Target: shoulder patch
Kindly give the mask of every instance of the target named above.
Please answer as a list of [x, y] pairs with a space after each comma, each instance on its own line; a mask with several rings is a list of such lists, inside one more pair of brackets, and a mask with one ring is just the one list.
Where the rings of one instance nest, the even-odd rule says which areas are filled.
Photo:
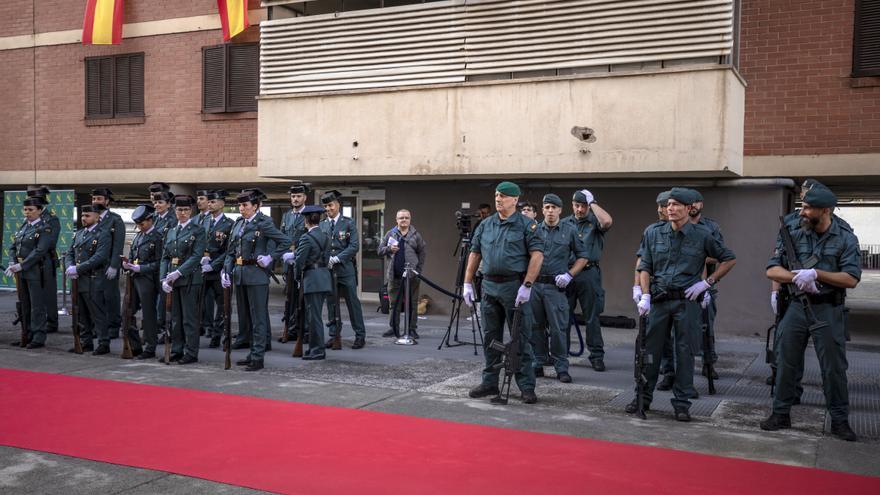
[[533, 222], [530, 226], [531, 230], [536, 230], [537, 226], [537, 224]]

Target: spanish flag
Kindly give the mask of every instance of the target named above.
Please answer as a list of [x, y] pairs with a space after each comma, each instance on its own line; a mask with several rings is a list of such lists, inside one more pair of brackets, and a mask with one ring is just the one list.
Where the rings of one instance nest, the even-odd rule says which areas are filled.
[[84, 19], [82, 41], [84, 45], [90, 45], [121, 44], [123, 24], [123, 0], [87, 0]]
[[249, 27], [248, 12], [248, 0], [217, 0], [223, 30], [224, 40], [228, 41]]

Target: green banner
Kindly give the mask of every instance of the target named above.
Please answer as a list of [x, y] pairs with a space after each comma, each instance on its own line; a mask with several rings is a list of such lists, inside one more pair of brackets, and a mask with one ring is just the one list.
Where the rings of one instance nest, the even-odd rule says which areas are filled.
[[[56, 190], [48, 194], [47, 198], [49, 202], [47, 208], [59, 218], [61, 226], [61, 230], [56, 250], [59, 256], [63, 256], [70, 244], [76, 226], [74, 217], [75, 209], [75, 194], [73, 190]], [[7, 266], [10, 261], [10, 249], [13, 243], [14, 236], [25, 220], [22, 204], [26, 196], [26, 191], [4, 191], [3, 229], [2, 234], [2, 266]], [[15, 288], [14, 279], [0, 272], [0, 288]], [[63, 268], [59, 269], [57, 274], [58, 286], [61, 290]]]

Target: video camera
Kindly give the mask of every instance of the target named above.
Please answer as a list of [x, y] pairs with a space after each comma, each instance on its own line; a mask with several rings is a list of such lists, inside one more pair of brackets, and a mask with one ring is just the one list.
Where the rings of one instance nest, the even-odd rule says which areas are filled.
[[473, 214], [469, 208], [463, 208], [455, 211], [456, 222], [456, 226], [462, 238], [470, 235], [472, 228], [472, 218], [475, 218], [479, 215]]

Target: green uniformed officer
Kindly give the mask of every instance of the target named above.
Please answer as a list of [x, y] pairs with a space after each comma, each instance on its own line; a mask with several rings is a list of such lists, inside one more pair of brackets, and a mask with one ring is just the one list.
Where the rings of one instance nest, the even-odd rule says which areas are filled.
[[196, 207], [198, 211], [194, 218], [198, 224], [203, 226], [209, 216], [208, 195], [209, 191], [206, 189], [196, 190]]
[[304, 295], [305, 311], [304, 319], [305, 325], [304, 332], [308, 334], [309, 342], [308, 352], [303, 354], [303, 360], [325, 360], [325, 350], [322, 315], [323, 304], [332, 288], [331, 276], [328, 267], [330, 240], [319, 227], [324, 208], [310, 205], [303, 207], [299, 212], [303, 218], [306, 231], [298, 240], [293, 258], [287, 257], [294, 264], [294, 277], [300, 284]]
[[[214, 301], [210, 300], [205, 292], [208, 285], [203, 283], [200, 293], [197, 297], [198, 303], [201, 307], [201, 312], [198, 326], [200, 335], [206, 335], [210, 337], [213, 324], [214, 314]], [[210, 240], [208, 236], [207, 221], [210, 215], [207, 196], [210, 191], [206, 189], [201, 189], [195, 191], [195, 197], [196, 203], [192, 218], [195, 222], [205, 230], [206, 238]], [[219, 274], [217, 274], [218, 278], [219, 285]]]
[[[572, 200], [573, 214], [563, 220], [574, 225], [587, 250], [588, 263], [568, 287], [569, 308], [573, 311], [579, 303], [586, 322], [585, 329], [590, 362], [593, 369], [599, 372], [605, 371], [604, 356], [604, 345], [599, 317], [604, 310], [605, 295], [602, 286], [601, 271], [599, 265], [604, 247], [604, 235], [611, 228], [612, 218], [604, 209], [597, 204], [593, 195], [589, 190], [585, 189], [574, 192]], [[570, 266], [575, 263], [574, 255], [570, 260]]]
[[[174, 198], [177, 225], [168, 231], [164, 240], [159, 273], [162, 289], [166, 293], [172, 293], [172, 339], [171, 360], [183, 364], [198, 362], [199, 342], [197, 303], [197, 296], [203, 282], [200, 267], [200, 261], [206, 245], [205, 232], [191, 217], [195, 203], [195, 199], [187, 195], [179, 195]], [[164, 356], [160, 356], [160, 360], [164, 360]]]
[[831, 433], [844, 440], [855, 441], [856, 437], [848, 422], [849, 409], [846, 370], [848, 366], [845, 352], [844, 307], [846, 289], [856, 288], [861, 276], [860, 257], [857, 237], [833, 219], [832, 212], [837, 203], [837, 198], [828, 188], [817, 183], [804, 195], [802, 208], [800, 212], [801, 228], [791, 232], [797, 257], [804, 269], [791, 271], [787, 268], [791, 262], [787, 252], [782, 256], [784, 250], [781, 236], [777, 236], [776, 249], [768, 264], [767, 277], [781, 284], [793, 284], [798, 290], [806, 292], [816, 319], [828, 324], [821, 328], [809, 328], [814, 324], [807, 317], [803, 304], [797, 298], [791, 302], [779, 324], [776, 393], [771, 415], [760, 425], [762, 429], [771, 431], [791, 427], [790, 410], [796, 398], [797, 379], [803, 368], [804, 354], [808, 339], [812, 338], [820, 366], [827, 409], [831, 417]]
[[[570, 222], [560, 222], [563, 203], [559, 196], [551, 193], [543, 196], [543, 221], [538, 225], [537, 232], [544, 244], [544, 254], [540, 272], [534, 284], [529, 304], [534, 317], [534, 324], [532, 332], [532, 341], [535, 351], [535, 375], [539, 377], [544, 376], [543, 367], [552, 363], [561, 382], [570, 383], [572, 379], [569, 373], [568, 347], [569, 309], [566, 289], [589, 262], [587, 249], [574, 224]], [[545, 328], [550, 340], [549, 353], [545, 332]], [[570, 259], [576, 260], [570, 265]]]
[[[495, 205], [497, 212], [481, 221], [474, 232], [464, 280], [462, 297], [466, 304], [473, 307], [474, 297], [473, 280], [478, 267], [482, 264], [483, 275], [481, 309], [485, 364], [481, 384], [470, 390], [469, 397], [476, 398], [499, 395], [498, 382], [500, 371], [496, 366], [502, 362], [503, 354], [488, 345], [494, 341], [503, 341], [505, 321], [511, 324], [515, 307], [521, 306], [523, 322], [531, 321], [531, 309], [529, 303], [532, 286], [538, 275], [543, 261], [544, 244], [537, 232], [537, 223], [516, 211], [517, 200], [522, 190], [514, 183], [505, 181], [498, 184], [495, 191]], [[522, 325], [520, 338], [521, 366], [515, 376], [523, 401], [529, 405], [537, 401], [529, 325]]]
[[[639, 265], [641, 289], [643, 293], [637, 306], [641, 316], [650, 312], [646, 337], [646, 350], [652, 357], [647, 368], [643, 399], [646, 409], [650, 406], [657, 381], [663, 347], [671, 329], [674, 333], [675, 353], [675, 379], [672, 402], [675, 419], [679, 421], [690, 421], [690, 399], [696, 396], [693, 380], [694, 355], [700, 351], [701, 311], [700, 302], [705, 292], [728, 273], [735, 263], [735, 255], [707, 230], [689, 222], [688, 210], [695, 200], [694, 195], [686, 189], [676, 187], [671, 190], [667, 206], [669, 222], [648, 230], [645, 237], [645, 245]], [[714, 276], [701, 280], [707, 256], [719, 260], [720, 264]], [[633, 413], [639, 409], [635, 398], [626, 408], [626, 412]]]
[[[163, 241], [171, 229], [177, 225], [177, 218], [173, 211], [173, 203], [174, 197], [170, 191], [163, 189], [168, 186], [163, 183], [154, 183], [150, 186], [151, 196], [151, 201], [155, 209], [154, 218], [154, 226], [158, 231]], [[159, 331], [158, 341], [163, 343], [165, 332], [165, 307], [163, 295], [159, 293], [156, 301], [157, 311], [157, 324]]]
[[[293, 259], [293, 255], [300, 237], [307, 231], [303, 216], [303, 212], [309, 190], [308, 185], [300, 182], [289, 187], [288, 191], [291, 207], [282, 217], [281, 231], [291, 239], [290, 251], [283, 255], [285, 263]], [[285, 282], [292, 285], [290, 293], [291, 300], [284, 302], [292, 307], [289, 313], [290, 321], [285, 322], [285, 329], [289, 340], [297, 340], [297, 325], [299, 320], [296, 315], [299, 289], [295, 280], [288, 280]], [[286, 278], [292, 278], [289, 273]], [[283, 336], [278, 341], [285, 340]]]
[[120, 296], [118, 272], [121, 265], [121, 257], [124, 248], [126, 231], [124, 220], [117, 213], [110, 211], [110, 203], [114, 199], [112, 191], [107, 187], [93, 189], [91, 193], [92, 204], [100, 204], [105, 208], [101, 213], [99, 227], [110, 237], [111, 243], [110, 261], [105, 274], [106, 285], [104, 293], [107, 310], [108, 326], [111, 339], [118, 337], [121, 326]]
[[[79, 325], [81, 329], [82, 351], [93, 351], [94, 356], [110, 353], [109, 346], [110, 337], [107, 324], [107, 315], [104, 295], [106, 275], [111, 249], [110, 237], [101, 232], [99, 226], [99, 216], [104, 206], [88, 204], [80, 208], [82, 228], [76, 232], [64, 259], [67, 279], [77, 279], [77, 301]], [[93, 348], [93, 340], [97, 336], [99, 347]]]
[[238, 313], [239, 331], [236, 349], [246, 342], [250, 341], [250, 352], [246, 359], [238, 361], [237, 365], [246, 366], [246, 371], [256, 371], [264, 368], [264, 354], [271, 337], [268, 319], [268, 286], [273, 263], [281, 259], [282, 254], [288, 251], [290, 241], [259, 208], [267, 196], [258, 189], [245, 189], [236, 198], [241, 216], [232, 227], [221, 277], [221, 282], [224, 288], [234, 285]]
[[[717, 313], [717, 306], [718, 290], [714, 286], [704, 293], [704, 299], [702, 303], [706, 309], [707, 319], [706, 323], [709, 337], [712, 341], [712, 356], [703, 356], [704, 363], [702, 367], [702, 375], [707, 376], [708, 372], [708, 368], [706, 364], [707, 359], [714, 364], [718, 359], [714, 344], [715, 338], [715, 328], [714, 324]], [[696, 200], [689, 211], [689, 215], [691, 223], [702, 226], [710, 231], [713, 237], [724, 243], [723, 235], [721, 234], [720, 225], [714, 220], [702, 214], [704, 206], [704, 199], [702, 195], [698, 190], [692, 189], [692, 194], [695, 196]], [[706, 272], [707, 276], [712, 276], [717, 268], [717, 262], [713, 259], [708, 259], [706, 265]], [[713, 379], [719, 379], [717, 369], [713, 368]]]
[[30, 198], [37, 198], [41, 200], [44, 206], [41, 217], [44, 223], [49, 226], [51, 239], [50, 244], [52, 246], [49, 254], [52, 260], [51, 275], [47, 280], [43, 288], [45, 293], [44, 298], [46, 302], [46, 314], [47, 318], [46, 333], [53, 333], [58, 331], [58, 315], [57, 294], [58, 290], [56, 273], [60, 262], [57, 250], [57, 245], [61, 229], [61, 224], [59, 219], [49, 206], [48, 194], [52, 191], [46, 186], [29, 186], [26, 195]]
[[201, 269], [204, 280], [203, 304], [206, 309], [207, 319], [203, 325], [210, 340], [209, 347], [214, 348], [219, 347], [225, 324], [225, 313], [223, 291], [220, 276], [225, 260], [229, 237], [234, 222], [223, 213], [227, 192], [223, 190], [213, 190], [207, 192], [208, 208], [208, 214], [203, 225], [206, 231], [207, 240], [205, 253], [201, 259]]
[[159, 298], [160, 284], [159, 276], [163, 242], [161, 233], [154, 225], [154, 208], [150, 205], [138, 205], [132, 215], [132, 220], [135, 224], [138, 231], [131, 243], [128, 259], [122, 263], [122, 268], [132, 272], [132, 279], [139, 301], [148, 302], [140, 305], [142, 311], [143, 351], [135, 358], [142, 360], [156, 357], [156, 348], [158, 341], [158, 329], [156, 305], [154, 302]]
[[[365, 347], [365, 327], [361, 305], [357, 292], [357, 277], [356, 258], [360, 244], [357, 226], [353, 220], [341, 214], [340, 201], [341, 193], [334, 190], [322, 195], [320, 199], [325, 208], [326, 218], [321, 222], [320, 227], [330, 240], [330, 257], [328, 267], [336, 273], [337, 289], [340, 298], [345, 298], [351, 325], [355, 333], [355, 340], [351, 349], [359, 349]], [[329, 328], [330, 340], [334, 339], [337, 332], [341, 332], [341, 328], [336, 328], [336, 322], [342, 319], [335, 317], [337, 309], [333, 297], [328, 297], [328, 312], [331, 316], [331, 323]]]
[[43, 221], [42, 213], [44, 209], [43, 201], [39, 198], [28, 198], [23, 201], [25, 221], [18, 231], [14, 234], [9, 263], [5, 273], [7, 277], [12, 277], [19, 273], [22, 303], [22, 325], [26, 325], [28, 332], [26, 341], [21, 343], [29, 349], [44, 347], [46, 339], [47, 317], [47, 304], [45, 288], [50, 277], [54, 276], [53, 263], [50, 253], [53, 247], [51, 227]]

